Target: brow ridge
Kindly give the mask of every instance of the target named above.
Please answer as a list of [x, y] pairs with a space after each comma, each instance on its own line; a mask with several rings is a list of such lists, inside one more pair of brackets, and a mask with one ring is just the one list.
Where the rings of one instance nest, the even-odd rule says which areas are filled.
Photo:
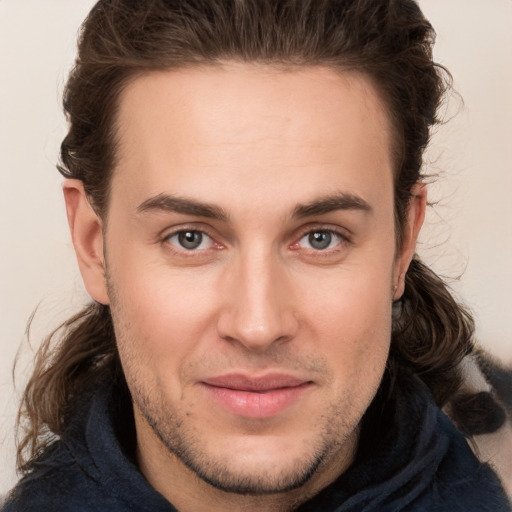
[[228, 215], [222, 208], [206, 203], [191, 199], [173, 196], [162, 193], [145, 200], [138, 206], [136, 211], [140, 214], [150, 212], [171, 212], [202, 217], [224, 221], [228, 220]]
[[372, 211], [370, 204], [360, 197], [354, 194], [346, 193], [341, 193], [315, 199], [309, 203], [298, 205], [295, 208], [292, 215], [295, 218], [301, 218], [318, 215], [322, 215], [339, 210], [358, 210], [364, 212], [371, 213]]
[[[191, 215], [224, 221], [228, 221], [228, 214], [220, 207], [199, 201], [186, 198], [178, 197], [162, 193], [143, 201], [137, 208], [137, 213], [141, 214], [148, 212], [170, 212]], [[359, 210], [365, 212], [371, 212], [372, 208], [365, 200], [356, 195], [348, 193], [340, 193], [319, 198], [307, 203], [298, 205], [293, 209], [292, 218], [303, 218], [318, 215], [322, 215], [339, 210]]]

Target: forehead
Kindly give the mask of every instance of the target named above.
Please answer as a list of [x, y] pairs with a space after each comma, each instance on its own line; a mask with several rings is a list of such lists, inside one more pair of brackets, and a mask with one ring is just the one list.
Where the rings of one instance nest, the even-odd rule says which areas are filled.
[[159, 193], [179, 193], [211, 201], [211, 196], [219, 185], [234, 187], [249, 200], [251, 193], [270, 196], [283, 202], [283, 193], [296, 189], [304, 195], [306, 186], [312, 195], [329, 193], [340, 187], [355, 193], [368, 186], [389, 188], [391, 180], [390, 133], [388, 118], [383, 103], [370, 80], [359, 74], [346, 72], [340, 73], [323, 67], [283, 68], [266, 65], [227, 63], [223, 65], [151, 73], [137, 78], [128, 85], [121, 96], [118, 115], [118, 165], [114, 171], [113, 192], [119, 187], [135, 201]]

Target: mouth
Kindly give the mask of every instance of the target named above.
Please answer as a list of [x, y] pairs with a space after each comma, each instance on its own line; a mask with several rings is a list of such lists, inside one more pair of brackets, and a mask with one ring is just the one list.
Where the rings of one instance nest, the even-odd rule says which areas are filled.
[[253, 376], [236, 373], [210, 378], [201, 382], [206, 393], [219, 405], [229, 412], [238, 416], [254, 419], [270, 418], [284, 412], [291, 407], [313, 386], [314, 382], [283, 374], [270, 374], [263, 376]]

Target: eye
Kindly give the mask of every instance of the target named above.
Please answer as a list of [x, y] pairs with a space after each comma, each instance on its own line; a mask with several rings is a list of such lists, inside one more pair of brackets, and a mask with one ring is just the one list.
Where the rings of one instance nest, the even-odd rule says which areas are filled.
[[300, 246], [309, 248], [320, 251], [331, 249], [339, 245], [343, 238], [340, 234], [330, 230], [316, 230], [305, 234], [299, 241]]
[[184, 249], [188, 251], [201, 250], [209, 248], [213, 245], [213, 240], [208, 235], [201, 231], [193, 230], [182, 230], [168, 236], [166, 240], [173, 245], [181, 249]]

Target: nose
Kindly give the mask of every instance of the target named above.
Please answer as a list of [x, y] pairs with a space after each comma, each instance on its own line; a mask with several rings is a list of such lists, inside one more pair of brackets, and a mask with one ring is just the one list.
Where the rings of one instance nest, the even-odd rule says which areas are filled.
[[278, 257], [268, 254], [254, 254], [242, 256], [233, 262], [223, 277], [224, 283], [221, 287], [224, 297], [222, 311], [218, 314], [217, 333], [221, 339], [238, 343], [253, 352], [263, 353], [272, 345], [289, 341], [296, 335], [298, 327], [298, 318], [293, 306], [293, 296], [286, 270]]

